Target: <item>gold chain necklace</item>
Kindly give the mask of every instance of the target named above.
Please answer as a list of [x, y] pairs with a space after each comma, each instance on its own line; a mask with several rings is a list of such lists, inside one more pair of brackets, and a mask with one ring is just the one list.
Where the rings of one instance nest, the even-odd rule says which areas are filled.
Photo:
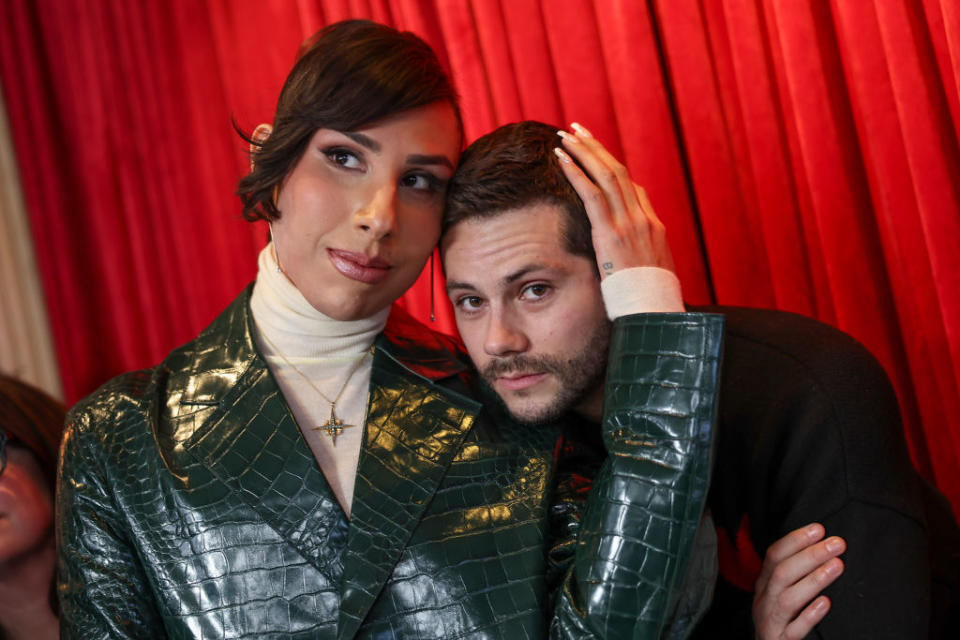
[[345, 429], [356, 425], [345, 423], [336, 416], [335, 407], [351, 379], [367, 356], [374, 354], [375, 349], [373, 345], [365, 352], [361, 356], [351, 370], [336, 396], [331, 400], [297, 367], [293, 364], [277, 346], [258, 325], [254, 320], [255, 326], [260, 334], [282, 360], [302, 378], [326, 401], [330, 404], [330, 414], [327, 422], [319, 426], [311, 427], [313, 431], [322, 431], [332, 438], [332, 445], [336, 446], [336, 439]]

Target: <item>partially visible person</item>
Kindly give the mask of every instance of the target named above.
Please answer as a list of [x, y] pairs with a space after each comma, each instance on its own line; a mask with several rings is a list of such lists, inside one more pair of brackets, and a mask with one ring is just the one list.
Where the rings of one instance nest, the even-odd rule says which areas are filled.
[[57, 452], [65, 414], [63, 406], [43, 392], [12, 377], [0, 374], [0, 640], [46, 640], [58, 637], [58, 627], [54, 574], [56, 558], [54, 542], [53, 494], [55, 485]]
[[[877, 362], [847, 336], [820, 323], [791, 314], [717, 307], [727, 317], [728, 329], [721, 379], [719, 446], [709, 505], [719, 528], [721, 573], [717, 593], [697, 635], [771, 638], [925, 637], [931, 625], [929, 539], [919, 480], [908, 459], [893, 392]], [[593, 339], [607, 331], [602, 306], [616, 327], [635, 314], [682, 311], [679, 284], [663, 251], [659, 261], [634, 262], [635, 247], [665, 233], [643, 190], [632, 182], [626, 170], [581, 126], [568, 133], [537, 123], [517, 123], [482, 137], [466, 150], [448, 193], [441, 247], [448, 289], [461, 335], [477, 368], [517, 420], [532, 422], [559, 419], [566, 424], [558, 479], [577, 488], [582, 498], [603, 465], [616, 458], [617, 423], [600, 425], [600, 406], [625, 392], [616, 376], [601, 381], [587, 374], [603, 366], [607, 346]], [[742, 584], [742, 596], [730, 597], [729, 583]], [[674, 387], [664, 386], [658, 394], [669, 395]]]

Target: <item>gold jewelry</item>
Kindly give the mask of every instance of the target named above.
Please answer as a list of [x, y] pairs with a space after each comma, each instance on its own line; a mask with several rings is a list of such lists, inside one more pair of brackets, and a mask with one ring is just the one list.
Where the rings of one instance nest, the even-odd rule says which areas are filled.
[[356, 425], [345, 423], [336, 416], [335, 407], [351, 379], [367, 356], [374, 354], [375, 349], [373, 345], [361, 355], [347, 377], [334, 399], [330, 399], [315, 385], [313, 381], [291, 362], [268, 336], [260, 328], [254, 320], [255, 326], [260, 334], [272, 348], [276, 354], [280, 356], [286, 364], [305, 380], [322, 398], [330, 404], [330, 414], [327, 422], [319, 426], [311, 427], [314, 431], [322, 431], [332, 438], [332, 445], [336, 446], [336, 439], [345, 429]]

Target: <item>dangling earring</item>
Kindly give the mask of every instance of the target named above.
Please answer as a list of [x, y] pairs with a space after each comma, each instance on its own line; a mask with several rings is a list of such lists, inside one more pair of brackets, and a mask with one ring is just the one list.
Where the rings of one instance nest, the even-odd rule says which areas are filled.
[[275, 235], [272, 228], [272, 222], [268, 222], [268, 226], [270, 231], [271, 242], [273, 246], [274, 257], [276, 264], [276, 271], [279, 273], [283, 273], [283, 270], [280, 264], [277, 244]]
[[430, 319], [431, 323], [435, 322], [434, 288], [434, 257], [435, 249], [430, 255]]

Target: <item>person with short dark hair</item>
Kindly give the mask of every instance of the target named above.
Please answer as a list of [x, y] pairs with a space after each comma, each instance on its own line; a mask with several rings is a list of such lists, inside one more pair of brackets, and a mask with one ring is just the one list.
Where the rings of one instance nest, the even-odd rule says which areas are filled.
[[[349, 21], [328, 26], [308, 44], [284, 85], [272, 125], [259, 125], [246, 139], [251, 145], [251, 172], [237, 188], [248, 219], [268, 222], [271, 241], [259, 255], [257, 279], [207, 329], [152, 368], [114, 378], [71, 410], [65, 432], [57, 502], [62, 637], [289, 638], [521, 638], [552, 637], [656, 637], [671, 617], [678, 575], [682, 574], [702, 507], [715, 399], [716, 366], [722, 335], [716, 320], [701, 318], [647, 346], [686, 371], [685, 387], [675, 398], [630, 396], [614, 405], [652, 446], [627, 445], [633, 456], [616, 471], [651, 470], [661, 483], [625, 500], [616, 494], [617, 475], [604, 482], [611, 490], [582, 521], [588, 537], [550, 527], [567, 504], [554, 493], [556, 430], [526, 430], [479, 403], [484, 398], [460, 345], [389, 306], [414, 282], [439, 238], [445, 188], [457, 165], [462, 133], [455, 92], [432, 51], [418, 37], [368, 22]], [[621, 564], [632, 566], [629, 590], [603, 575]], [[660, 378], [653, 370], [627, 385], [647, 389]], [[591, 569], [578, 575], [558, 561], [563, 555]]]
[[0, 639], [9, 640], [23, 639], [44, 640], [58, 637], [57, 605], [54, 578], [55, 565], [53, 492], [56, 482], [56, 459], [65, 412], [61, 404], [37, 388], [5, 375], [0, 375]]
[[[847, 335], [820, 323], [788, 313], [719, 307], [701, 310], [723, 313], [728, 324], [721, 373], [717, 460], [708, 504], [719, 535], [720, 573], [715, 600], [697, 630], [696, 637], [821, 638], [948, 637], [944, 606], [931, 607], [931, 569], [952, 582], [956, 601], [958, 534], [946, 503], [923, 483], [910, 464], [893, 390], [878, 363]], [[477, 369], [514, 418], [529, 425], [558, 422], [565, 428], [557, 474], [561, 485], [577, 486], [578, 506], [590, 512], [590, 485], [620, 454], [621, 425], [601, 417], [606, 404], [624, 392], [621, 380], [606, 373], [608, 350], [618, 349], [617, 330], [641, 316], [673, 315], [684, 310], [665, 235], [644, 190], [634, 183], [625, 168], [581, 125], [565, 131], [535, 121], [509, 124], [475, 141], [464, 153], [447, 195], [440, 251], [461, 337]], [[631, 484], [624, 483], [620, 495], [631, 495]], [[944, 591], [936, 601], [948, 602], [951, 594]], [[944, 538], [937, 553], [931, 539]]]

